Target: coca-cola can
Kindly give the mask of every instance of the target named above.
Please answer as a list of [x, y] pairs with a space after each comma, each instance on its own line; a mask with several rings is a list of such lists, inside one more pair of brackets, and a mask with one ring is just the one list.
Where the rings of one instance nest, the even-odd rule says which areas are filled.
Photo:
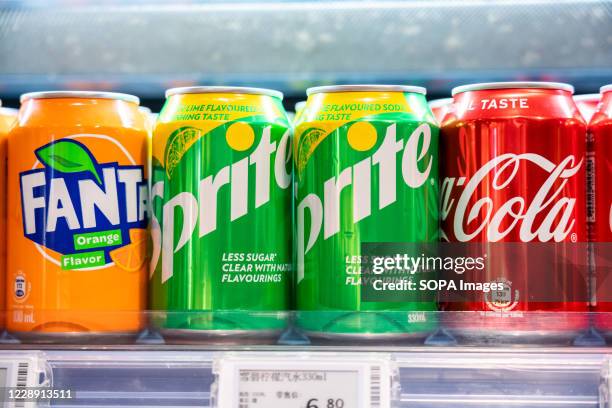
[[588, 327], [588, 288], [586, 210], [586, 125], [572, 98], [573, 87], [567, 84], [543, 82], [505, 82], [465, 85], [453, 89], [454, 107], [442, 124], [440, 147], [442, 239], [484, 260], [484, 268], [461, 275], [462, 284], [503, 283], [503, 290], [465, 293], [443, 302], [443, 308], [449, 311], [445, 324], [456, 336], [466, 339], [486, 339], [492, 341], [567, 343]]
[[587, 123], [589, 122], [596, 111], [601, 100], [601, 94], [582, 94], [580, 95], [574, 95], [573, 98], [581, 114]]
[[601, 102], [589, 125], [588, 151], [591, 173], [589, 194], [590, 200], [588, 210], [589, 232], [593, 245], [594, 281], [592, 287], [596, 290], [593, 297], [594, 315], [594, 324], [607, 338], [612, 339], [612, 193], [609, 182], [612, 178], [612, 85], [601, 87]]
[[442, 123], [443, 120], [446, 115], [452, 108], [453, 98], [443, 98], [441, 99], [437, 99], [429, 101], [428, 104], [438, 123]]

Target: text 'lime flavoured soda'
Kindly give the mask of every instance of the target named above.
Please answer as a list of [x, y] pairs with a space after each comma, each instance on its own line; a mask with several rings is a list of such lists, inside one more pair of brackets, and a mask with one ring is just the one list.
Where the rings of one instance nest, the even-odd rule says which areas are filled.
[[142, 328], [141, 313], [145, 306], [147, 222], [148, 214], [148, 195], [146, 163], [146, 132], [142, 118], [138, 112], [138, 98], [129, 95], [100, 92], [43, 92], [23, 95], [19, 121], [11, 130], [8, 140], [8, 274], [7, 285], [8, 307], [8, 329], [23, 336], [41, 337], [65, 334], [120, 333], [134, 333]]
[[288, 308], [292, 255], [291, 204], [292, 136], [291, 127], [281, 102], [282, 94], [274, 91], [251, 88], [192, 87], [168, 90], [166, 103], [159, 117], [153, 137], [152, 227], [153, 245], [150, 288], [152, 309], [170, 312], [156, 323], [169, 334], [181, 335], [195, 330], [222, 334], [227, 331], [250, 331], [263, 333], [283, 329], [286, 317], [280, 313]]
[[420, 87], [355, 85], [311, 88], [306, 106], [296, 126], [295, 150], [296, 215], [297, 285], [298, 325], [313, 335], [329, 336], [340, 335], [406, 336], [421, 337], [437, 326], [434, 318], [424, 312], [436, 310], [435, 293], [422, 293], [419, 299], [390, 299], [366, 300], [363, 296], [365, 277], [362, 270], [363, 260], [371, 256], [372, 245], [391, 243], [412, 243], [435, 242], [439, 239], [438, 230], [438, 127], [425, 99], [425, 90]]

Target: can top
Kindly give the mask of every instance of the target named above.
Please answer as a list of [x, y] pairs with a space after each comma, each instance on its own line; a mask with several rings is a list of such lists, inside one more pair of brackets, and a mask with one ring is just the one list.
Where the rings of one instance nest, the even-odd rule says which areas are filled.
[[527, 88], [532, 89], [553, 89], [567, 91], [573, 93], [574, 91], [574, 87], [568, 84], [555, 82], [523, 81], [512, 81], [510, 82], [501, 82], [479, 83], [459, 86], [452, 89], [452, 95], [454, 96], [460, 93], [472, 91], [502, 89], [523, 89]]
[[296, 103], [294, 108], [296, 112], [304, 108], [306, 104], [306, 101], [300, 101]]
[[452, 103], [453, 102], [453, 98], [444, 98], [440, 99], [437, 99], [429, 101], [428, 104], [431, 108], [436, 108], [444, 106]]
[[424, 87], [403, 85], [389, 85], [362, 84], [358, 85], [343, 85], [321, 86], [308, 88], [306, 92], [308, 96], [318, 93], [347, 92], [374, 92], [378, 91], [383, 92], [405, 92], [416, 93], [426, 95], [426, 90]]
[[151, 109], [145, 106], [139, 106], [138, 110], [139, 109], [142, 113], [148, 114], [152, 114], [152, 113]]
[[601, 96], [601, 95], [597, 93], [592, 93], [594, 94], [582, 94], [573, 96], [573, 99], [576, 101], [580, 101], [599, 100]]
[[30, 99], [48, 99], [69, 98], [92, 99], [106, 99], [121, 100], [132, 103], [139, 104], [140, 102], [139, 98], [133, 95], [121, 93], [97, 91], [46, 91], [42, 92], [34, 92], [22, 94], [19, 101], [22, 103]]
[[192, 94], [215, 93], [224, 93], [247, 94], [265, 95], [277, 98], [282, 100], [283, 96], [282, 92], [274, 90], [262, 88], [250, 87], [226, 86], [192, 86], [190, 87], [183, 87], [173, 88], [166, 90], [165, 95], [166, 98], [173, 95], [182, 94]]
[[0, 107], [0, 114], [14, 115], [15, 117], [18, 113], [18, 109], [14, 108], [6, 107]]
[[600, 89], [600, 93], [602, 94], [606, 92], [612, 91], [612, 84], [607, 85], [603, 86]]

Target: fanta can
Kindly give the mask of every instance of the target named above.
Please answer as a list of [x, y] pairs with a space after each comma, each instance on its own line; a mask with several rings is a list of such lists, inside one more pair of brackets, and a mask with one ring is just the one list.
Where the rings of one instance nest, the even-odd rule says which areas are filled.
[[155, 117], [150, 108], [143, 106], [139, 106], [138, 110], [139, 110], [140, 114], [142, 115], [145, 122], [145, 127], [147, 131], [151, 134], [154, 126], [155, 118]]
[[0, 100], [0, 197], [3, 197], [0, 200], [0, 328], [4, 328], [4, 312], [6, 308], [5, 293], [6, 269], [6, 194], [6, 159], [7, 139], [8, 133], [15, 122], [17, 117], [17, 110], [9, 108], [2, 108]]
[[[156, 120], [156, 115], [152, 113], [151, 109], [147, 107], [143, 106], [139, 106], [138, 110], [142, 116], [145, 124], [145, 128], [147, 132], [147, 174], [151, 174], [152, 142], [152, 135], [154, 128]], [[150, 188], [150, 176], [149, 178], [149, 190]]]
[[18, 114], [18, 110], [13, 108], [2, 107], [0, 100], [0, 127], [4, 133], [6, 135], [14, 123], [16, 122]]
[[139, 99], [131, 95], [102, 92], [71, 92], [64, 91], [22, 94], [19, 120], [8, 135], [8, 211], [7, 306], [7, 329], [23, 339], [45, 341], [68, 336], [110, 334], [114, 336], [134, 335], [143, 325], [141, 313], [146, 303], [146, 259], [148, 195], [146, 161], [146, 144], [147, 134], [143, 117], [138, 110]]

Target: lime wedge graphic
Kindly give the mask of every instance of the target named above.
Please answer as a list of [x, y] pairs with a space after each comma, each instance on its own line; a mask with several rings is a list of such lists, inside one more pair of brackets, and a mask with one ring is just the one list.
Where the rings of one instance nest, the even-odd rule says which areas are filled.
[[325, 131], [321, 129], [315, 128], [310, 128], [305, 131], [301, 136], [298, 142], [297, 155], [297, 168], [299, 174], [304, 169], [312, 152], [313, 152], [319, 141], [321, 139], [325, 136]]
[[190, 146], [201, 137], [202, 131], [199, 129], [191, 127], [181, 127], [173, 132], [168, 139], [165, 155], [165, 166], [168, 177], [170, 179], [174, 170], [179, 164], [181, 159]]

